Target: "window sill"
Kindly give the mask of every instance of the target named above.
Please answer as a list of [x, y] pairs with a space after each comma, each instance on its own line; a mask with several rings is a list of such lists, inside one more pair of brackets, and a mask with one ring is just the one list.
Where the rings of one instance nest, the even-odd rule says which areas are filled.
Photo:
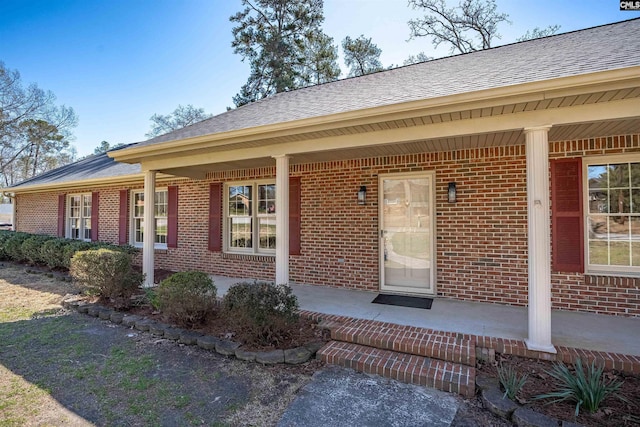
[[640, 279], [640, 272], [616, 271], [587, 271], [583, 274], [586, 276], [603, 277], [614, 277], [635, 278]]
[[[154, 252], [158, 252], [160, 251], [166, 253], [168, 249], [167, 245], [155, 245], [154, 248]], [[143, 245], [139, 244], [132, 244], [133, 247], [141, 251], [143, 250]]]
[[222, 259], [228, 259], [246, 261], [251, 261], [266, 262], [275, 263], [275, 255], [259, 254], [232, 253], [228, 252], [222, 252]]

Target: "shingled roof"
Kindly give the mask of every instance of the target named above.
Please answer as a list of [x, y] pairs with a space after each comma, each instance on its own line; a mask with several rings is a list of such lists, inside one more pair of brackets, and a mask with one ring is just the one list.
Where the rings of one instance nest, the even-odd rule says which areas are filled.
[[[122, 147], [144, 146], [208, 135], [359, 110], [503, 87], [635, 66], [640, 65], [640, 22], [640, 18], [503, 46], [476, 52], [443, 58], [362, 76], [277, 94], [262, 100], [231, 110], [187, 127], [144, 141]], [[12, 187], [17, 190], [72, 182], [89, 179], [116, 178], [141, 173], [139, 164], [117, 163], [105, 154], [84, 158], [75, 163], [53, 170]]]
[[498, 47], [476, 52], [448, 57], [367, 75], [277, 94], [259, 101], [237, 108], [184, 128], [138, 143], [139, 146], [179, 140], [200, 136], [316, 117], [382, 106], [520, 84], [640, 65], [640, 38], [634, 35], [640, 34], [640, 18]]
[[139, 164], [132, 164], [120, 163], [109, 157], [105, 152], [101, 154], [91, 155], [73, 163], [54, 169], [10, 187], [10, 190], [19, 190], [35, 186], [46, 186], [93, 179], [100, 179], [124, 177], [141, 173], [141, 168]]

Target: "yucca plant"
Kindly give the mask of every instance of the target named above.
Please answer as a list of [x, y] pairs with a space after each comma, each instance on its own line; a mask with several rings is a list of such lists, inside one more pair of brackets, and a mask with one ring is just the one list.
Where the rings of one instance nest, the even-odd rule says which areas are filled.
[[510, 365], [505, 367], [502, 363], [498, 368], [498, 374], [499, 380], [501, 384], [505, 391], [503, 398], [507, 397], [512, 400], [514, 400], [518, 392], [522, 389], [528, 378], [527, 374], [520, 376], [514, 368]]
[[583, 368], [581, 360], [577, 359], [574, 373], [565, 365], [560, 363], [555, 365], [551, 371], [546, 372], [556, 380], [557, 390], [534, 397], [538, 399], [554, 398], [553, 403], [568, 400], [576, 402], [575, 416], [578, 416], [580, 409], [583, 408], [592, 413], [596, 412], [604, 399], [608, 396], [616, 393], [622, 385], [622, 382], [614, 379], [606, 381], [603, 376], [604, 366], [596, 366], [595, 361]]

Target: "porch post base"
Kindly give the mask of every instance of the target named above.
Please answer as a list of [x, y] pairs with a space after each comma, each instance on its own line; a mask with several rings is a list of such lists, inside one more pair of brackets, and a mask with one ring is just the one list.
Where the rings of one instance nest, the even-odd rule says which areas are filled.
[[557, 354], [557, 350], [556, 349], [552, 344], [544, 345], [539, 344], [532, 341], [528, 338], [524, 340], [527, 348], [528, 350], [541, 352], [553, 354]]

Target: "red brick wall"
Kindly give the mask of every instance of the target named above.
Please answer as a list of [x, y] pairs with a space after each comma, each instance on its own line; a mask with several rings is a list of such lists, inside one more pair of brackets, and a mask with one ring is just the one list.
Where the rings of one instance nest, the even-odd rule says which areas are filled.
[[58, 211], [58, 193], [39, 193], [20, 195], [16, 198], [16, 213], [14, 219], [17, 231], [39, 234], [57, 235]]
[[[436, 225], [437, 293], [441, 296], [466, 300], [500, 303], [523, 306], [527, 304], [527, 235], [526, 162], [524, 145], [517, 146], [317, 163], [291, 166], [291, 175], [301, 177], [302, 191], [301, 255], [290, 257], [292, 282], [373, 290], [379, 288], [378, 179], [380, 174], [425, 171], [436, 171]], [[156, 267], [177, 270], [195, 269], [221, 275], [272, 280], [275, 274], [273, 257], [233, 255], [207, 251], [209, 183], [274, 178], [275, 167], [210, 174], [207, 180], [197, 181], [183, 179], [158, 182], [157, 186], [178, 185], [178, 247], [156, 252]], [[552, 308], [625, 315], [640, 316], [639, 279], [625, 279], [554, 273], [552, 277]], [[57, 219], [57, 194], [18, 195], [18, 230], [55, 234]], [[550, 157], [640, 152], [639, 135], [633, 136], [550, 143]], [[100, 192], [100, 240], [117, 243], [118, 232], [119, 187], [93, 189]], [[447, 182], [457, 182], [458, 201], [454, 204], [447, 203]], [[356, 194], [361, 185], [367, 186], [367, 205], [356, 205]], [[142, 189], [142, 183], [132, 188]]]
[[[552, 308], [608, 314], [635, 316], [640, 316], [640, 278], [577, 274], [552, 273]], [[640, 135], [629, 135], [556, 142], [550, 143], [550, 158], [577, 157], [618, 154], [625, 153], [640, 153]]]

